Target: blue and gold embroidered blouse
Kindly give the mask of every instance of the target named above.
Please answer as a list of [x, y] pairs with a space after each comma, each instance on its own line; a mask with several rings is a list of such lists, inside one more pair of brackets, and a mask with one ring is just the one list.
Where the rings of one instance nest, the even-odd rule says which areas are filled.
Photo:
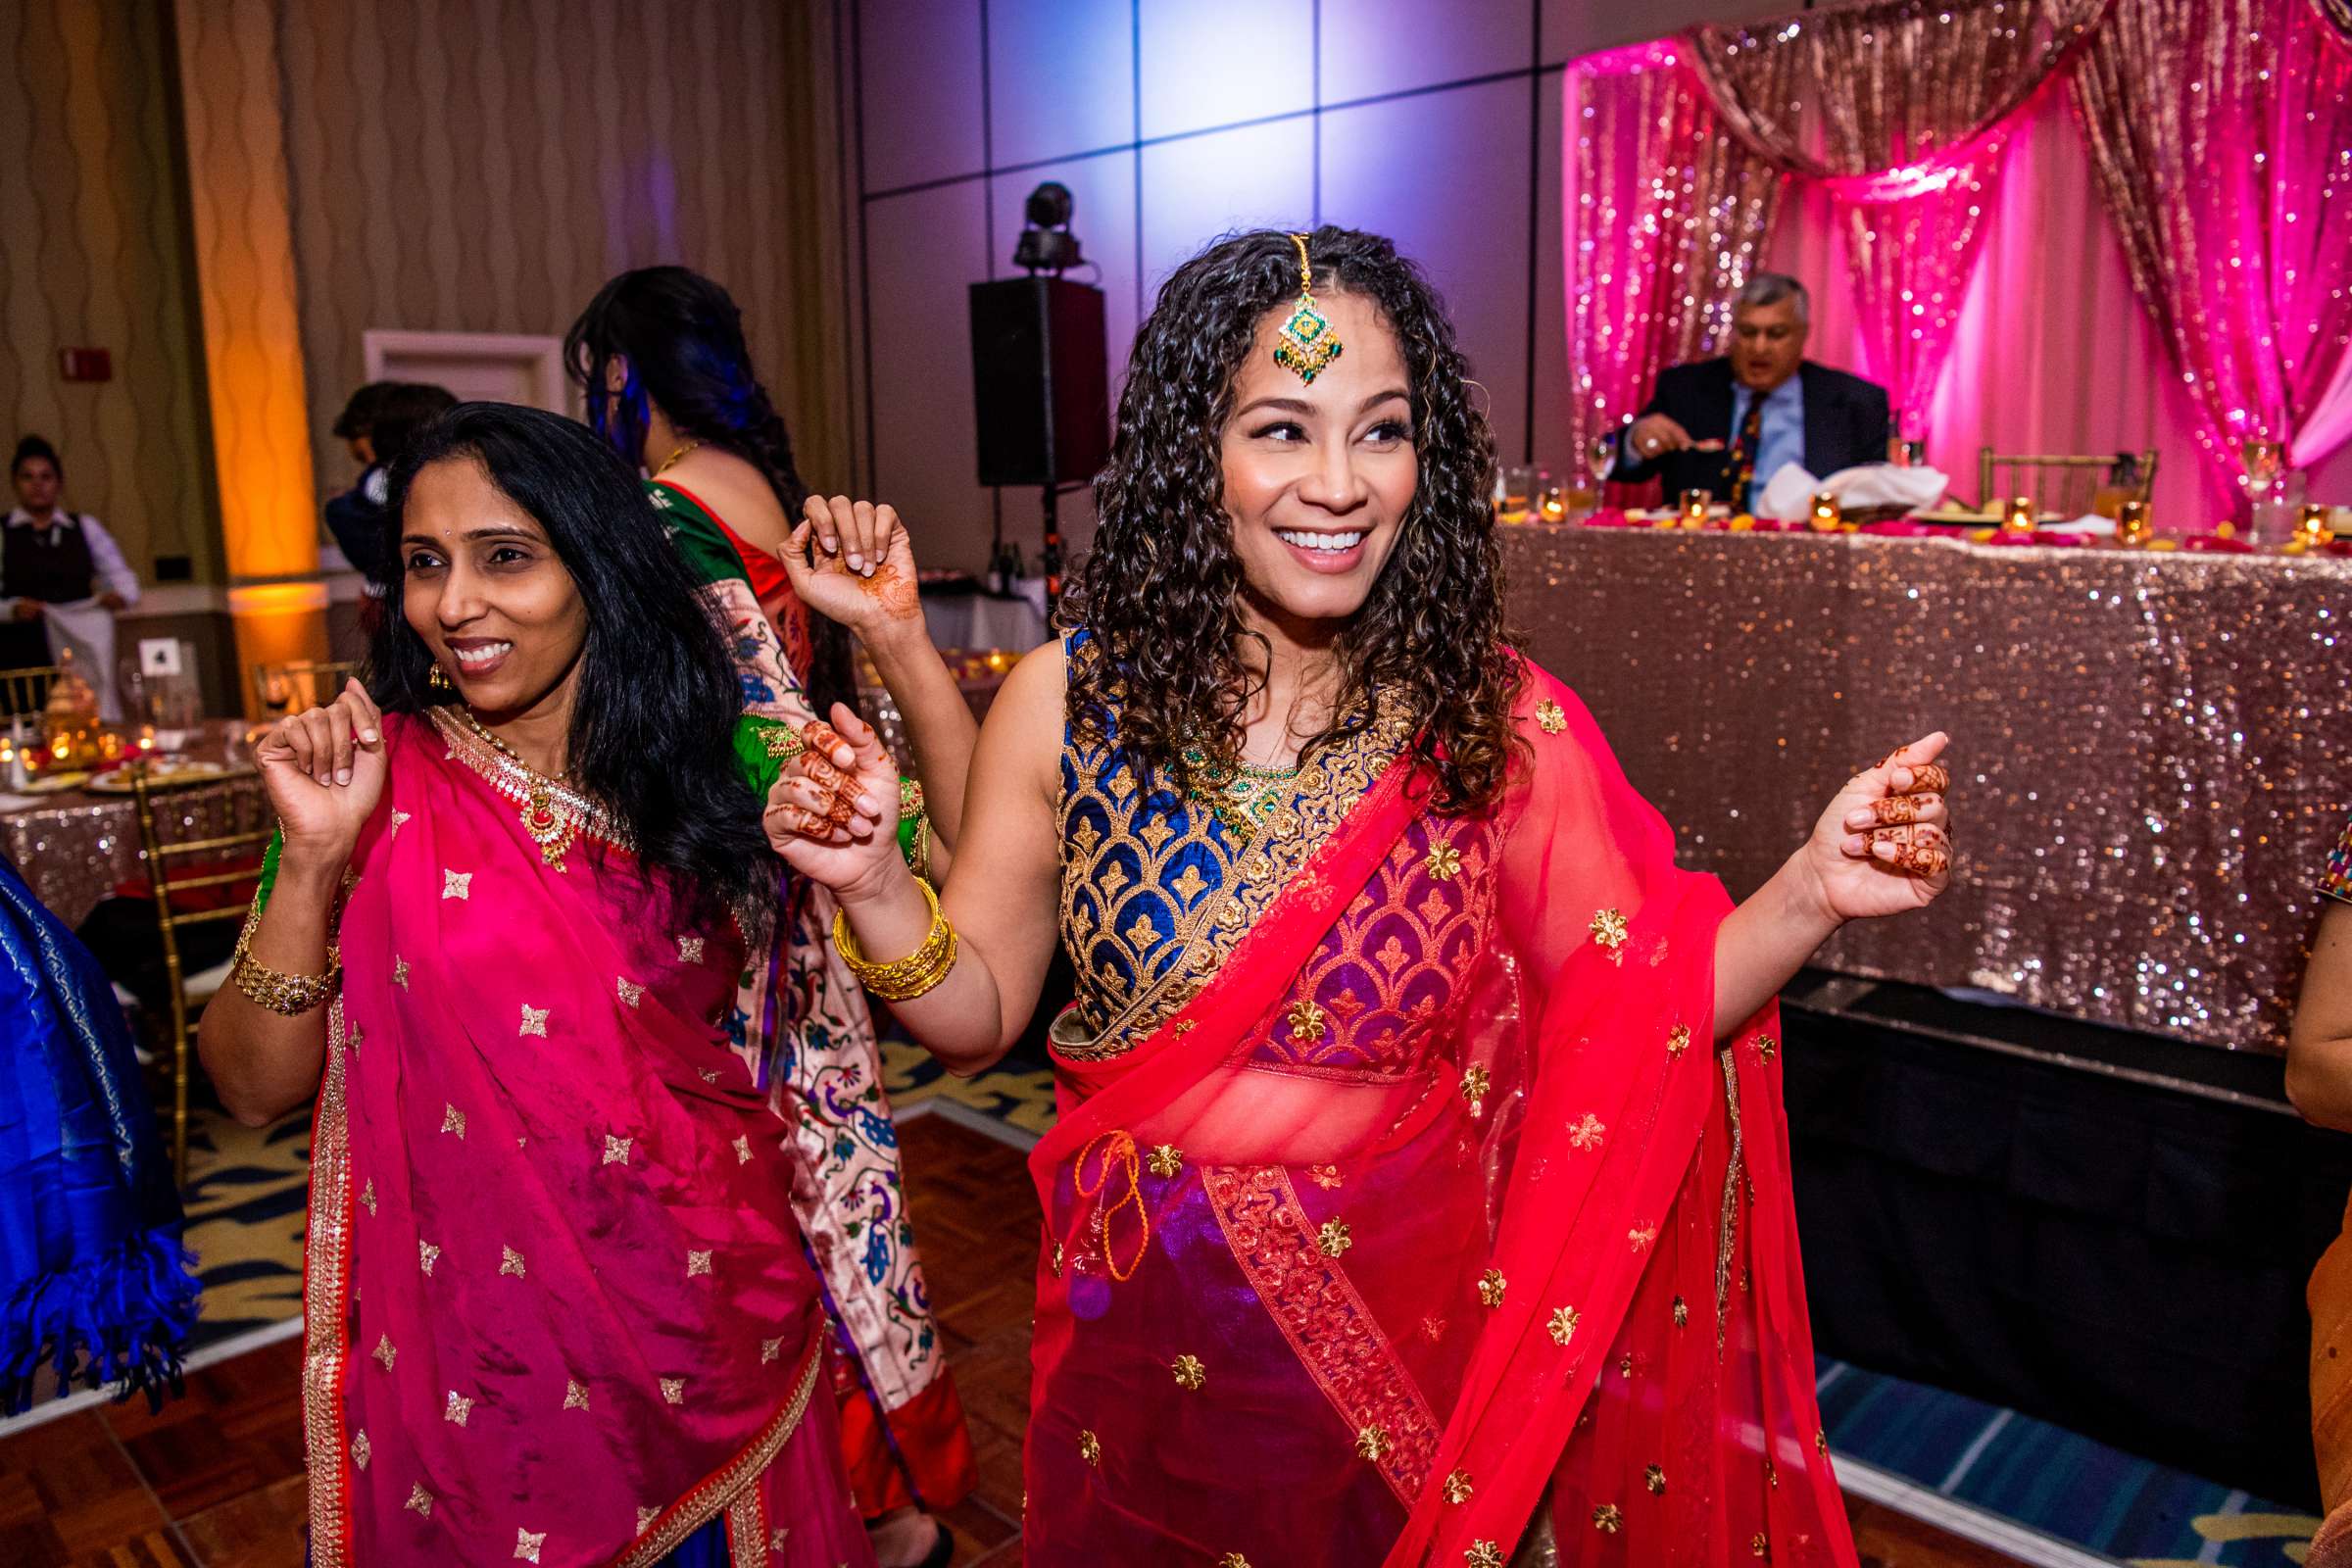
[[[1254, 770], [1222, 793], [1222, 806], [1188, 795], [1172, 777], [1144, 778], [1134, 759], [1117, 743], [1115, 708], [1099, 742], [1065, 721], [1058, 816], [1062, 853], [1060, 936], [1077, 971], [1077, 1000], [1052, 1030], [1054, 1049], [1070, 1059], [1101, 1059], [1130, 1049], [1191, 999], [1277, 894], [1403, 748], [1411, 727], [1394, 714], [1381, 713], [1361, 732], [1318, 753], [1293, 774]], [[1090, 638], [1080, 631], [1065, 646], [1077, 659]]]

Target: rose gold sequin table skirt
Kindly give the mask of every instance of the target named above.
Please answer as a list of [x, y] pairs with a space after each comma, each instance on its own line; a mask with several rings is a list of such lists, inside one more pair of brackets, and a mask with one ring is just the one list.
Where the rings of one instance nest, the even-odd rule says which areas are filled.
[[[136, 883], [144, 894], [146, 876], [133, 798], [72, 791], [41, 799], [40, 804], [0, 813], [0, 845], [39, 900], [69, 926], [76, 926], [118, 884]], [[151, 797], [165, 842], [216, 837], [270, 826], [274, 818], [259, 777], [246, 773], [219, 782], [158, 791]]]
[[1838, 784], [1899, 744], [1939, 727], [1953, 735], [1960, 882], [1928, 912], [1849, 927], [1815, 961], [1858, 976], [1983, 991], [2099, 1023], [2240, 1049], [2280, 1050], [2321, 900], [2312, 888], [2352, 806], [2352, 697], [2343, 635], [2352, 612], [2352, 560], [1982, 546], [1955, 541], [1539, 526], [1503, 530], [1512, 624], [1530, 655], [1576, 689], [1593, 711], [1633, 783], [1673, 824], [1686, 866], [1721, 875], [1736, 898], [1753, 891], [1796, 848]]

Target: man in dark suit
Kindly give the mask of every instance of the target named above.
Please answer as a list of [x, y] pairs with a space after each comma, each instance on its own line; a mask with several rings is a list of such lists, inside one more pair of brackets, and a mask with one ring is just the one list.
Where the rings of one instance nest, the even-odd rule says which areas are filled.
[[1739, 511], [1750, 510], [1780, 466], [1793, 461], [1820, 478], [1846, 467], [1886, 460], [1890, 404], [1886, 389], [1852, 374], [1805, 362], [1810, 299], [1801, 283], [1781, 273], [1755, 273], [1741, 290], [1735, 307], [1732, 349], [1728, 356], [1668, 368], [1659, 374], [1650, 400], [1624, 435], [1612, 479], [1633, 484], [1660, 476], [1669, 504], [1688, 489], [1702, 489]]

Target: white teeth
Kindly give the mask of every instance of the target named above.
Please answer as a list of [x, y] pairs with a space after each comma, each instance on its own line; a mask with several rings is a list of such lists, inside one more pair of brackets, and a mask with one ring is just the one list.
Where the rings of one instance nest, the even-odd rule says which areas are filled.
[[1277, 530], [1277, 537], [1298, 548], [1327, 553], [1341, 553], [1355, 547], [1365, 537], [1361, 531], [1334, 534], [1322, 534], [1294, 531]]
[[479, 665], [495, 660], [512, 651], [514, 645], [510, 642], [503, 642], [487, 647], [452, 651], [462, 665]]

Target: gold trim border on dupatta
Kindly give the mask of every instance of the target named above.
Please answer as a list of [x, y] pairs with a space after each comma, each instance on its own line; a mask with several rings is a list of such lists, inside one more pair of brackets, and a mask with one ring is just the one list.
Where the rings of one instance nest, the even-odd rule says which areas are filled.
[[328, 1004], [326, 1058], [313, 1124], [303, 1297], [305, 1348], [302, 1383], [312, 1563], [315, 1568], [347, 1568], [354, 1554], [351, 1533], [351, 1483], [342, 1396], [349, 1349], [347, 1336], [351, 1259], [351, 1161], [345, 1069], [347, 1036], [342, 998], [338, 995]]
[[726, 1512], [726, 1528], [731, 1568], [766, 1568], [769, 1558], [767, 1513], [761, 1487], [756, 1481], [743, 1488], [728, 1505]]
[[[1302, 1367], [1320, 1388], [1352, 1440], [1377, 1427], [1387, 1440], [1376, 1462], [1384, 1478], [1409, 1510], [1426, 1483], [1444, 1434], [1424, 1395], [1371, 1309], [1338, 1261], [1325, 1255], [1305, 1227], [1304, 1208], [1286, 1167], [1207, 1167], [1201, 1173], [1203, 1190], [1233, 1257]], [[1360, 1325], [1377, 1337], [1377, 1348], [1346, 1333], [1348, 1324]], [[1258, 1230], [1260, 1246], [1245, 1246], [1243, 1228]], [[1319, 1288], [1301, 1292], [1297, 1281], [1311, 1277]]]
[[821, 1316], [812, 1329], [805, 1365], [793, 1394], [764, 1429], [732, 1461], [695, 1487], [655, 1521], [614, 1561], [613, 1568], [647, 1568], [664, 1558], [695, 1532], [732, 1506], [747, 1488], [756, 1488], [760, 1476], [796, 1431], [804, 1415], [823, 1364], [826, 1325]]

